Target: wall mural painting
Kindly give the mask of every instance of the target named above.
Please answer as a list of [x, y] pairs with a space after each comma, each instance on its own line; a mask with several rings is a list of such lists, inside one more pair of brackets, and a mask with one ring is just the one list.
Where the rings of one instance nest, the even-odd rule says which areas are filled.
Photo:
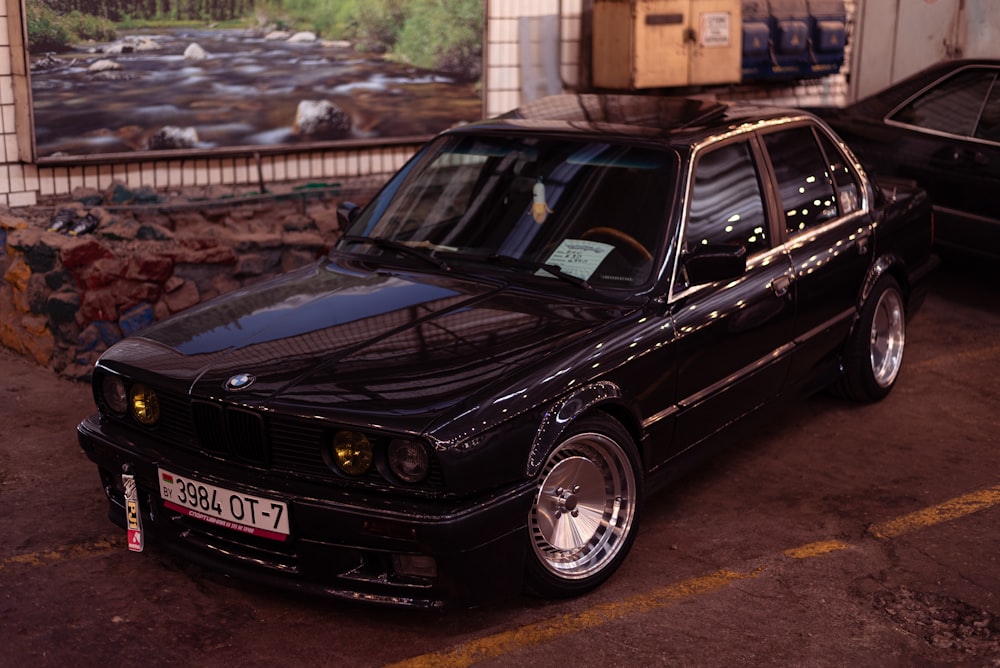
[[424, 135], [482, 116], [480, 89], [483, 7], [481, 0], [26, 0], [36, 146], [38, 158], [167, 150], [187, 150]]

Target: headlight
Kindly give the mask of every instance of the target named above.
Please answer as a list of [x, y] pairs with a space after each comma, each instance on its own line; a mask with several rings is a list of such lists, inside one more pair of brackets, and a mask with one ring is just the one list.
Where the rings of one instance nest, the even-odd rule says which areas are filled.
[[349, 431], [339, 431], [334, 435], [333, 444], [333, 450], [334, 460], [339, 468], [344, 472], [350, 475], [361, 475], [368, 471], [373, 461], [373, 452], [371, 443], [365, 435], [357, 432]]
[[387, 454], [389, 467], [393, 474], [403, 481], [409, 483], [419, 483], [427, 477], [430, 467], [430, 459], [427, 449], [421, 443], [407, 440], [395, 439], [389, 445]]
[[140, 423], [146, 426], [153, 426], [158, 421], [160, 414], [160, 410], [157, 396], [152, 389], [142, 384], [136, 384], [132, 389], [130, 396], [131, 402], [131, 411], [134, 418]]
[[121, 377], [109, 374], [105, 374], [101, 382], [103, 403], [110, 412], [120, 417], [125, 415], [129, 405], [128, 400], [128, 396], [124, 381]]

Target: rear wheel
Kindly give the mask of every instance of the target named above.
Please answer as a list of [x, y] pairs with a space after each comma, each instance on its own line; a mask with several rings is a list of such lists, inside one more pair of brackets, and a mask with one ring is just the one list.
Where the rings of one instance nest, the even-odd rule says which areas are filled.
[[879, 279], [865, 303], [845, 351], [844, 360], [845, 373], [839, 387], [842, 394], [852, 399], [868, 402], [877, 401], [888, 395], [895, 383], [901, 368], [905, 343], [905, 308], [901, 289], [895, 279], [887, 275]]
[[607, 416], [597, 415], [580, 419], [549, 455], [540, 473], [539, 484], [528, 518], [529, 545], [527, 559], [527, 584], [536, 594], [549, 597], [563, 597], [579, 595], [597, 586], [609, 577], [621, 564], [634, 541], [641, 505], [641, 475], [636, 448], [629, 434], [618, 422]]

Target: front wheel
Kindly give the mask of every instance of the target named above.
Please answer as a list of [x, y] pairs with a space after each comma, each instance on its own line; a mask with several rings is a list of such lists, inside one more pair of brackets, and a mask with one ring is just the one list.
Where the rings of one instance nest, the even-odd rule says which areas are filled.
[[582, 417], [549, 455], [540, 473], [538, 489], [528, 517], [527, 585], [538, 595], [549, 597], [565, 597], [579, 595], [596, 587], [608, 578], [621, 564], [634, 541], [641, 505], [641, 472], [634, 442], [628, 433], [618, 422], [607, 416]]
[[862, 308], [859, 319], [848, 341], [844, 356], [844, 375], [839, 387], [842, 394], [851, 399], [868, 402], [878, 401], [888, 395], [895, 383], [901, 368], [905, 343], [905, 309], [903, 297], [898, 283], [890, 276], [886, 275], [879, 279]]

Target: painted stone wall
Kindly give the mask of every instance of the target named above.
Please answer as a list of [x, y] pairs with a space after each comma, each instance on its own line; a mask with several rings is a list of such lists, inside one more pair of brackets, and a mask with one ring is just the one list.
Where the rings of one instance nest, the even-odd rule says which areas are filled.
[[[0, 276], [0, 343], [69, 378], [87, 379], [98, 356], [111, 344], [179, 311], [216, 296], [309, 263], [325, 252], [340, 235], [335, 207], [343, 198], [362, 203], [375, 187], [289, 187], [285, 193], [247, 197], [222, 193], [174, 198], [169, 202], [133, 205], [119, 203], [131, 193], [118, 184], [107, 192], [80, 191], [72, 202], [0, 214]], [[94, 229], [76, 234], [54, 230], [53, 220], [68, 219], [96, 224]]]

